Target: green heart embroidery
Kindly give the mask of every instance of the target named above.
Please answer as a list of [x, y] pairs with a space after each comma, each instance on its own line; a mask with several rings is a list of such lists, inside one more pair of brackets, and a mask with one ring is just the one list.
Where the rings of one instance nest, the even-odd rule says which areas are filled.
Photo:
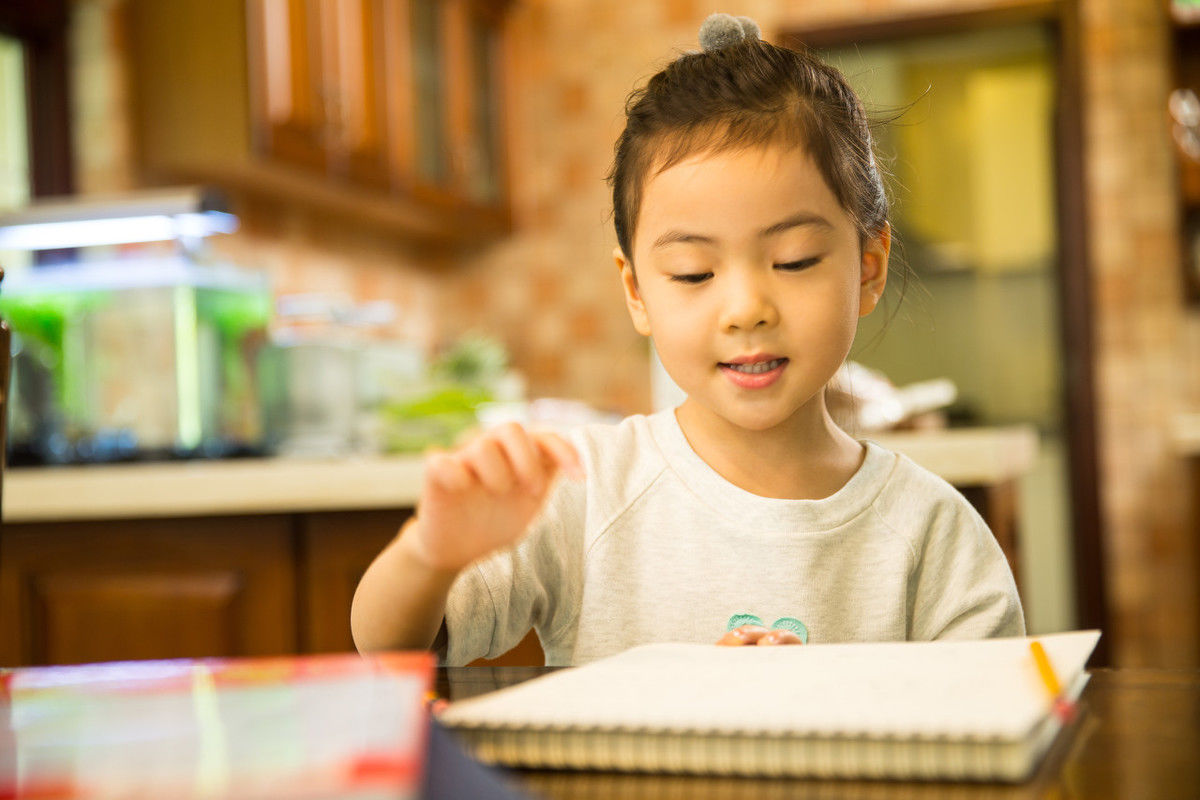
[[[790, 617], [781, 617], [772, 623], [768, 628], [791, 631], [796, 634], [806, 645], [808, 641], [808, 630], [804, 623], [797, 619]], [[728, 631], [746, 625], [754, 625], [766, 627], [762, 619], [756, 615], [745, 613], [739, 613], [730, 617], [727, 626]]]
[[764, 624], [761, 618], [752, 614], [740, 613], [742, 614], [735, 614], [730, 618], [727, 626], [727, 630], [731, 630], [746, 625], [752, 625], [763, 626]]
[[771, 628], [791, 631], [799, 637], [803, 643], [807, 644], [808, 638], [808, 631], [806, 626], [800, 620], [789, 617], [784, 617], [778, 619], [772, 623]]

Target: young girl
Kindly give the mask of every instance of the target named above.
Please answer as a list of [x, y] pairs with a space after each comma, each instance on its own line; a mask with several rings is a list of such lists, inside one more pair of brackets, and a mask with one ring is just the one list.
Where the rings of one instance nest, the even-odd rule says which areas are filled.
[[351, 627], [359, 650], [436, 647], [450, 665], [501, 655], [534, 627], [550, 664], [576, 664], [655, 641], [754, 643], [878, 641], [1023, 635], [1023, 614], [1011, 572], [987, 525], [955, 489], [908, 459], [852, 437], [832, 423], [823, 390], [848, 355], [859, 317], [873, 311], [885, 289], [890, 243], [887, 204], [862, 106], [842, 75], [815, 57], [763, 43], [752, 21], [715, 14], [701, 31], [702, 52], [682, 55], [631, 96], [611, 175], [618, 248], [613, 252], [635, 329], [652, 339], [665, 369], [688, 396], [679, 408], [560, 436], [510, 425], [488, 431], [459, 450], [429, 455], [419, 509], [365, 573], [354, 598]]

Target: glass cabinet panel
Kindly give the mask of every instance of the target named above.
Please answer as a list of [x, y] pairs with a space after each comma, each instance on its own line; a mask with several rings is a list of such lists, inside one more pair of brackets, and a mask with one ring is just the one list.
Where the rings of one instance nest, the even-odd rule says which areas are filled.
[[441, 15], [441, 3], [437, 0], [411, 0], [411, 19], [413, 66], [416, 106], [414, 110], [416, 116], [415, 167], [418, 175], [423, 181], [440, 185], [448, 179], [449, 167], [445, 144], [447, 140], [445, 98], [446, 94]]
[[29, 199], [29, 150], [27, 136], [24, 49], [20, 41], [0, 35], [0, 209], [16, 208], [24, 205]]
[[[19, 40], [0, 35], [0, 211], [22, 207], [29, 201], [31, 193], [30, 150], [27, 130], [25, 53], [23, 44]], [[0, 250], [0, 264], [10, 275], [32, 263], [31, 252], [23, 250]]]
[[498, 95], [496, 84], [495, 66], [498, 62], [498, 43], [494, 26], [477, 17], [471, 20], [471, 48], [472, 86], [474, 121], [473, 129], [474, 139], [470, 162], [470, 193], [475, 199], [485, 202], [492, 202], [500, 199], [497, 150], [498, 138], [497, 122], [499, 118]]
[[261, 47], [263, 66], [261, 81], [263, 124], [258, 131], [256, 147], [261, 151], [288, 164], [321, 173], [328, 169], [331, 97], [324, 84], [326, 70], [331, 67], [321, 34], [327, 26], [326, 9], [322, 4], [303, 0], [261, 0], [252, 7], [262, 36]]

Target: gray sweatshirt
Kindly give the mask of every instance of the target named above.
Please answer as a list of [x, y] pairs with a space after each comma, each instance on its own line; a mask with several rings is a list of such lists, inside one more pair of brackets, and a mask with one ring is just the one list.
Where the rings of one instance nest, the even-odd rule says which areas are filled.
[[520, 543], [469, 566], [456, 580], [447, 602], [447, 664], [456, 665], [506, 652], [534, 627], [550, 665], [581, 664], [643, 643], [673, 641], [715, 643], [729, 627], [758, 620], [769, 627], [804, 627], [810, 642], [896, 641], [1024, 635], [1024, 618], [1013, 577], [1000, 548], [981, 517], [951, 485], [906, 458], [867, 441], [863, 465], [839, 491], [821, 500], [772, 499], [752, 494], [726, 481], [692, 450], [670, 409], [651, 416], [633, 416], [616, 425], [584, 427], [571, 434], [588, 474], [585, 482], [559, 481], [544, 509]]

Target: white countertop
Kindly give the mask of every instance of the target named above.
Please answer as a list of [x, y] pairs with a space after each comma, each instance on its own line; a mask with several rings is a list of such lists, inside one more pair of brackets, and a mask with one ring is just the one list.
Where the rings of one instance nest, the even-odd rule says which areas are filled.
[[872, 440], [886, 448], [905, 455], [956, 486], [990, 485], [1018, 478], [1033, 468], [1039, 446], [1037, 430], [1033, 425], [1012, 425], [1000, 427], [960, 428], [936, 431], [889, 432], [860, 437]]
[[407, 507], [416, 505], [424, 463], [419, 456], [322, 459], [269, 458], [8, 469], [3, 480], [3, 520], [7, 522], [249, 514]]
[[[418, 499], [424, 463], [420, 456], [362, 457], [332, 459], [248, 459], [8, 469], [3, 478], [3, 521], [12, 522], [279, 513], [413, 507]], [[957, 486], [986, 485], [1017, 478], [1032, 467], [1038, 445], [1036, 431], [1031, 425], [921, 432], [892, 432], [865, 437], [909, 457]]]
[[1171, 434], [1172, 442], [1177, 453], [1184, 456], [1200, 456], [1200, 413], [1196, 412], [1179, 413], [1173, 418]]

